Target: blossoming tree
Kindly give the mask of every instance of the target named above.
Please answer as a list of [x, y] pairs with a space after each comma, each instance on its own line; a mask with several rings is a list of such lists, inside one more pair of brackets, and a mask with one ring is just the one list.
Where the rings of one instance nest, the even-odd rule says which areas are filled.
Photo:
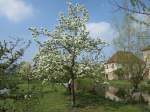
[[[95, 39], [90, 36], [88, 31], [86, 28], [86, 24], [89, 18], [87, 9], [83, 6], [79, 4], [77, 4], [73, 5], [72, 3], [68, 3], [68, 11], [67, 15], [63, 14], [60, 15], [58, 22], [58, 24], [53, 31], [49, 31], [45, 28], [38, 29], [34, 27], [28, 29], [32, 31], [32, 33], [33, 37], [40, 46], [39, 49], [39, 53], [36, 55], [35, 60], [35, 77], [43, 79], [45, 81], [49, 80], [51, 81], [55, 81], [66, 76], [70, 78], [72, 82], [71, 87], [72, 101], [73, 107], [75, 104], [75, 88], [74, 81], [79, 77], [83, 77], [89, 72], [92, 70], [92, 63], [94, 63], [100, 61], [101, 56], [101, 52], [105, 44], [99, 37]], [[39, 35], [43, 35], [48, 37], [48, 40], [41, 42], [37, 37], [41, 36]]]

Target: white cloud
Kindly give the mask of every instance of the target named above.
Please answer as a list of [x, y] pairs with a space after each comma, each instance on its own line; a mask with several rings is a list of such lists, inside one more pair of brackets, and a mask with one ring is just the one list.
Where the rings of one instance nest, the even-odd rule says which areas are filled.
[[104, 22], [97, 22], [89, 23], [87, 24], [87, 28], [89, 31], [91, 36], [95, 38], [99, 38], [99, 37], [106, 41], [107, 42], [111, 42], [114, 37], [116, 37], [117, 33], [118, 32], [114, 29], [113, 28], [111, 24], [107, 22], [103, 21]]
[[32, 6], [26, 3], [24, 2], [26, 1], [20, 0], [0, 0], [0, 16], [4, 16], [5, 17], [11, 21], [16, 22], [20, 21], [32, 15], [33, 11]]

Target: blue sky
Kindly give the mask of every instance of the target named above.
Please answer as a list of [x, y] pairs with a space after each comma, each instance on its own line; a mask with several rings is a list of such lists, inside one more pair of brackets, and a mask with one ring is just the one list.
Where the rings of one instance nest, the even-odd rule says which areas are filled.
[[[58, 16], [60, 12], [66, 12], [67, 7], [66, 2], [66, 0], [0, 0], [0, 26], [1, 24], [0, 31], [0, 40], [8, 40], [12, 38], [10, 37], [15, 37], [24, 38], [25, 40], [29, 40], [34, 41], [32, 39], [31, 32], [27, 29], [32, 26], [42, 27], [46, 27], [52, 30], [57, 23]], [[110, 0], [72, 0], [74, 4], [75, 3], [80, 3], [82, 4], [88, 9], [90, 18], [88, 24], [87, 22], [87, 26], [89, 30], [92, 35], [99, 35], [103, 38], [102, 39], [107, 41], [111, 43], [112, 38], [114, 38], [117, 33], [117, 32], [113, 26], [114, 23], [120, 21], [121, 16], [121, 12], [116, 12], [114, 6], [113, 8], [109, 2], [108, 1]], [[37, 52], [37, 47], [36, 45], [33, 41], [32, 44], [31, 45], [25, 53], [25, 56], [22, 58], [28, 61], [31, 61], [33, 57]], [[112, 48], [108, 47], [105, 51], [105, 53], [108, 57], [113, 52]]]

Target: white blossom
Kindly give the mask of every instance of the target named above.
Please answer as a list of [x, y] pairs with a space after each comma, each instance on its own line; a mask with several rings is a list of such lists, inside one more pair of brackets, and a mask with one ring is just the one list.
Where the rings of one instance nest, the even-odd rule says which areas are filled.
[[[38, 29], [34, 27], [30, 28], [32, 32], [33, 38], [40, 36], [38, 35], [43, 35], [48, 37], [49, 39], [43, 43], [39, 42], [37, 38], [35, 39], [40, 45], [40, 50], [35, 59], [35, 61], [36, 65], [34, 71], [36, 79], [37, 78], [47, 77], [47, 79], [51, 81], [59, 79], [65, 76], [69, 71], [71, 67], [71, 69], [77, 77], [81, 77], [85, 76], [85, 74], [91, 70], [91, 66], [90, 66], [86, 63], [90, 63], [90, 60], [89, 62], [85, 62], [82, 58], [78, 61], [78, 57], [82, 57], [84, 53], [87, 57], [89, 53], [90, 54], [94, 57], [96, 54], [100, 52], [104, 45], [100, 38], [96, 40], [91, 38], [89, 35], [89, 33], [86, 28], [86, 22], [87, 24], [89, 18], [87, 9], [82, 5], [78, 4], [73, 5], [72, 3], [68, 3], [68, 12], [66, 16], [62, 13], [61, 13], [59, 18], [58, 23], [55, 28], [52, 32], [50, 32], [45, 28], [41, 28], [39, 31]], [[43, 83], [48, 80], [43, 79]]]

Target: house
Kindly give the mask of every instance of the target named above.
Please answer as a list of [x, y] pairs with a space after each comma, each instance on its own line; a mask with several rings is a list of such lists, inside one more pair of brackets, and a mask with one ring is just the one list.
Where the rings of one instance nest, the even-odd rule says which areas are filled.
[[143, 58], [146, 63], [147, 67], [149, 70], [149, 76], [148, 74], [149, 77], [148, 78], [150, 79], [150, 45], [142, 49], [143, 54]]
[[[142, 60], [133, 54], [133, 53], [125, 51], [118, 51], [110, 57], [107, 61], [104, 66], [105, 68], [105, 75], [106, 73], [105, 77], [106, 79], [111, 80], [119, 79], [119, 77], [113, 72], [120, 68], [122, 68], [122, 64], [128, 63], [134, 60], [134, 61], [138, 62], [143, 63], [143, 60]], [[123, 77], [126, 79], [127, 79], [131, 76], [125, 76], [127, 77]]]
[[150, 64], [150, 45], [142, 49], [144, 61], [148, 64], [146, 65], [149, 66]]

